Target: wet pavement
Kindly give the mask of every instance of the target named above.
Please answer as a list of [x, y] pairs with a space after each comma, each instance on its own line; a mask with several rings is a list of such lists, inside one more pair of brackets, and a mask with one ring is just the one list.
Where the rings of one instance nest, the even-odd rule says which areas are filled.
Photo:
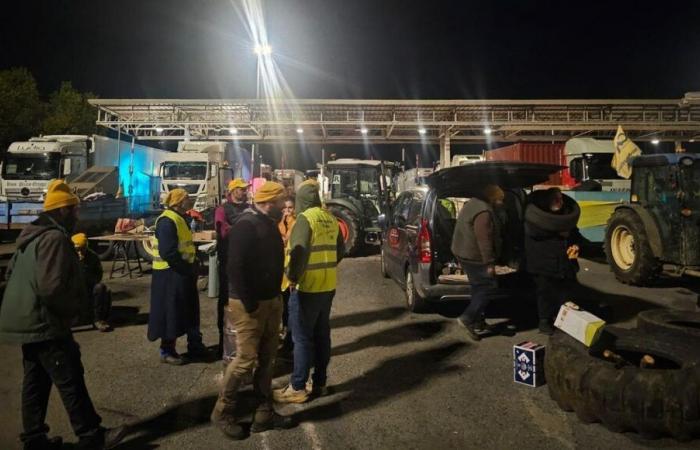
[[[380, 277], [378, 256], [343, 260], [339, 287], [333, 308], [333, 355], [329, 375], [334, 394], [308, 403], [278, 408], [281, 413], [294, 414], [299, 423], [293, 430], [264, 432], [234, 445], [208, 424], [222, 372], [220, 361], [195, 362], [180, 368], [161, 364], [158, 358], [158, 345], [145, 339], [150, 277], [108, 281], [114, 292], [115, 332], [103, 334], [88, 328], [74, 334], [81, 346], [88, 387], [96, 407], [107, 425], [129, 425], [129, 436], [119, 448], [148, 449], [243, 448], [270, 449], [295, 448], [494, 448], [699, 448], [699, 442], [681, 444], [668, 439], [645, 441], [636, 435], [611, 433], [599, 424], [581, 425], [573, 414], [559, 410], [544, 387], [534, 389], [512, 383], [512, 345], [530, 339], [547, 344], [545, 338], [535, 332], [534, 303], [524, 296], [493, 306], [490, 316], [497, 322], [517, 325], [516, 335], [498, 335], [473, 344], [452, 318], [459, 314], [463, 304], [439, 305], [432, 314], [406, 314], [402, 290], [392, 281]], [[700, 290], [697, 283], [672, 281], [652, 290], [619, 285], [603, 264], [582, 260], [581, 286], [574, 299], [616, 323], [632, 327], [637, 312], [657, 305], [695, 311]], [[18, 448], [17, 438], [20, 428], [21, 355], [19, 348], [0, 344], [0, 449]], [[53, 435], [62, 435], [66, 441], [76, 442], [56, 390], [50, 400], [48, 419]], [[217, 340], [214, 300], [201, 295], [204, 342], [213, 346]], [[283, 384], [291, 366], [279, 363], [276, 383]], [[251, 400], [249, 387], [242, 397], [247, 404]], [[185, 352], [182, 338], [177, 345]]]

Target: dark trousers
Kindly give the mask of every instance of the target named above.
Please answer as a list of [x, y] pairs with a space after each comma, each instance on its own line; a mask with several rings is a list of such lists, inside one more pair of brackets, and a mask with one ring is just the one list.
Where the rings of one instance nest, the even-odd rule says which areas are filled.
[[97, 283], [92, 290], [92, 301], [94, 312], [94, 321], [107, 321], [111, 311], [112, 303], [111, 291], [104, 283]]
[[98, 446], [104, 440], [104, 428], [100, 427], [101, 417], [96, 413], [85, 384], [84, 374], [79, 347], [71, 336], [66, 338], [22, 345], [24, 372], [22, 395], [22, 418], [24, 431], [20, 437], [27, 447], [44, 442], [49, 429], [45, 422], [50, 392], [52, 385], [56, 386], [69, 417], [74, 432], [79, 438], [81, 446]]
[[538, 312], [538, 316], [540, 320], [546, 320], [550, 321], [554, 319], [558, 313], [560, 307], [567, 299], [571, 291], [574, 280], [557, 278], [544, 275], [532, 275], [536, 286]]
[[228, 280], [226, 272], [225, 262], [219, 257], [218, 266], [218, 277], [219, 285], [217, 303], [217, 325], [219, 333], [219, 358], [223, 358], [224, 325], [224, 310], [227, 305], [229, 300], [228, 295]]
[[290, 287], [286, 289], [286, 290], [282, 292], [283, 306], [283, 311], [282, 324], [286, 332], [282, 344], [282, 350], [287, 351], [291, 351], [293, 348], [292, 332], [289, 323], [289, 301], [291, 293]]
[[291, 292], [289, 303], [289, 323], [292, 330], [294, 365], [291, 381], [292, 387], [296, 390], [305, 389], [311, 367], [315, 367], [312, 379], [315, 386], [325, 386], [327, 381], [327, 368], [330, 361], [331, 353], [330, 317], [332, 302], [335, 291], [320, 293], [306, 293], [295, 290]]
[[462, 260], [460, 264], [467, 276], [471, 287], [471, 299], [467, 307], [462, 314], [460, 318], [464, 323], [472, 325], [482, 320], [484, 316], [486, 309], [491, 301], [499, 295], [498, 284], [495, 276], [492, 276], [487, 273], [487, 265], [473, 263]]

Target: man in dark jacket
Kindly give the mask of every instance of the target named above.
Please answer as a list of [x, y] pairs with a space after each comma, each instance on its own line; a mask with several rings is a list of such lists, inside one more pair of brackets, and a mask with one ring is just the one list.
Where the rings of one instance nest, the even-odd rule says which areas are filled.
[[501, 256], [502, 242], [502, 224], [497, 210], [503, 206], [505, 195], [502, 189], [495, 185], [486, 185], [480, 198], [475, 196], [466, 202], [459, 214], [455, 228], [451, 248], [452, 252], [459, 260], [461, 266], [468, 278], [471, 289], [471, 301], [463, 313], [458, 319], [458, 323], [466, 329], [470, 337], [475, 341], [479, 341], [483, 333], [489, 329], [484, 319], [484, 313], [490, 302], [498, 293], [498, 287], [496, 279], [495, 266]]
[[88, 297], [91, 301], [89, 306], [90, 310], [87, 315], [90, 317], [94, 327], [101, 332], [107, 332], [113, 330], [108, 321], [112, 303], [110, 289], [102, 282], [103, 272], [102, 265], [100, 260], [96, 253], [89, 249], [87, 236], [83, 233], [79, 233], [72, 236], [72, 240], [79, 258], [86, 287]]
[[71, 326], [76, 320], [82, 305], [88, 301], [79, 261], [69, 235], [76, 225], [78, 199], [61, 179], [49, 183], [44, 203], [44, 212], [23, 230], [17, 241], [17, 249], [8, 269], [9, 278], [0, 309], [0, 341], [22, 344], [24, 375], [22, 394], [22, 414], [23, 432], [20, 437], [25, 449], [61, 448], [61, 438], [47, 439], [49, 428], [45, 421], [51, 388], [54, 383], [60, 394], [81, 448], [111, 448], [122, 440], [124, 428], [108, 430], [101, 426], [101, 419], [95, 410], [86, 387], [79, 347], [72, 337]]
[[238, 390], [244, 380], [254, 371], [253, 388], [259, 404], [255, 412], [251, 432], [257, 433], [274, 428], [287, 428], [291, 426], [291, 419], [275, 414], [272, 404], [272, 381], [274, 360], [277, 352], [283, 307], [280, 292], [282, 280], [284, 259], [284, 248], [277, 224], [282, 216], [284, 187], [278, 183], [266, 182], [255, 193], [253, 206], [238, 219], [230, 231], [227, 267], [229, 279], [229, 299], [225, 314], [231, 316], [236, 333], [236, 357], [226, 368], [222, 387], [210, 419], [228, 438], [237, 440], [245, 438], [245, 431], [238, 421], [235, 413]]
[[182, 365], [186, 361], [176, 352], [176, 341], [178, 337], [187, 334], [189, 356], [201, 356], [206, 352], [199, 329], [200, 317], [196, 267], [196, 251], [192, 238], [192, 233], [184, 215], [192, 207], [192, 201], [184, 189], [174, 189], [167, 195], [166, 202], [168, 207], [156, 221], [153, 269], [151, 288], [151, 301], [148, 326], [148, 339], [152, 341], [161, 339], [160, 356], [161, 362], [173, 365]]
[[290, 254], [287, 275], [290, 283], [291, 293], [289, 301], [289, 319], [294, 345], [294, 369], [288, 385], [274, 392], [275, 401], [282, 403], [302, 403], [308, 400], [307, 383], [311, 367], [314, 368], [311, 390], [313, 395], [322, 395], [325, 391], [327, 379], [327, 369], [331, 356], [331, 339], [330, 314], [337, 283], [337, 266], [344, 253], [344, 241], [335, 217], [321, 206], [318, 182], [311, 180], [302, 183], [298, 189], [296, 199], [297, 220], [292, 230], [288, 246]]
[[583, 238], [576, 227], [580, 213], [580, 208], [574, 200], [562, 194], [558, 188], [551, 188], [547, 190], [535, 191], [530, 196], [530, 201], [525, 212], [525, 243], [527, 272], [533, 276], [537, 289], [539, 328], [540, 333], [551, 335], [554, 331], [552, 323], [561, 305], [569, 294], [576, 279], [578, 268], [579, 245]]
[[[219, 332], [219, 357], [223, 358], [225, 362], [229, 362], [235, 355], [235, 344], [227, 343], [227, 349], [224, 353], [224, 333], [225, 319], [224, 309], [228, 301], [228, 279], [227, 272], [228, 234], [231, 228], [243, 212], [250, 207], [248, 200], [248, 189], [250, 185], [239, 177], [228, 182], [228, 189], [227, 201], [215, 210], [215, 226], [217, 241], [217, 254], [219, 285], [219, 292], [217, 304], [217, 324]], [[233, 327], [229, 322], [226, 328]]]

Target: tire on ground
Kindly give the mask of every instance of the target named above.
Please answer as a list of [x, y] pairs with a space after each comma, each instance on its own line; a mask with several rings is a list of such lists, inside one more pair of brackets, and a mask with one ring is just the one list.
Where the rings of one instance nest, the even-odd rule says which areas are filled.
[[107, 261], [112, 259], [114, 255], [114, 243], [111, 241], [104, 241], [90, 240], [88, 245], [91, 250], [96, 253], [101, 261]]
[[345, 237], [345, 253], [349, 256], [353, 256], [357, 254], [361, 247], [361, 226], [359, 221], [354, 214], [347, 209], [339, 206], [330, 206], [329, 211], [339, 220], [342, 230], [344, 226], [348, 233]]
[[[558, 332], [550, 338], [545, 359], [545, 375], [550, 395], [564, 411], [574, 411], [582, 422], [601, 422], [609, 429], [616, 432], [635, 431], [647, 438], [669, 435], [679, 440], [687, 440], [700, 435], [700, 361], [697, 347], [663, 334], [652, 335], [636, 330], [623, 330], [607, 326], [595, 349], [588, 350], [585, 346], [564, 333]], [[596, 355], [601, 355], [604, 349], [609, 349], [631, 360], [648, 353], [656, 358], [659, 369], [642, 369], [633, 364], [620, 367]]]
[[381, 273], [384, 278], [390, 278], [390, 276], [386, 268], [385, 253], [383, 248], [381, 248], [380, 253], [380, 267]]
[[[617, 209], [608, 221], [605, 236], [604, 249], [608, 263], [618, 280], [626, 284], [641, 286], [653, 283], [661, 272], [661, 266], [650, 247], [648, 236], [643, 223], [639, 217], [634, 211], [627, 209]], [[634, 239], [634, 257], [630, 267], [621, 267], [615, 260], [612, 238], [617, 229], [628, 229]]]
[[665, 333], [673, 335], [681, 339], [690, 339], [695, 341], [700, 348], [700, 312], [662, 309], [655, 309], [641, 312], [637, 318], [638, 328], [643, 331], [651, 333]]

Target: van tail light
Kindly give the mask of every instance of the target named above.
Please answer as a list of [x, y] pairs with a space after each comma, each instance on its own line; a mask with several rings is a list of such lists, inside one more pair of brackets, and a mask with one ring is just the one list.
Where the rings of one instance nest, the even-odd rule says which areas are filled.
[[418, 244], [419, 258], [421, 263], [429, 263], [432, 261], [431, 240], [430, 232], [428, 226], [428, 222], [426, 219], [422, 219], [420, 228], [418, 236]]
[[684, 208], [681, 210], [681, 214], [685, 217], [689, 217], [692, 216], [692, 210], [688, 208]]

